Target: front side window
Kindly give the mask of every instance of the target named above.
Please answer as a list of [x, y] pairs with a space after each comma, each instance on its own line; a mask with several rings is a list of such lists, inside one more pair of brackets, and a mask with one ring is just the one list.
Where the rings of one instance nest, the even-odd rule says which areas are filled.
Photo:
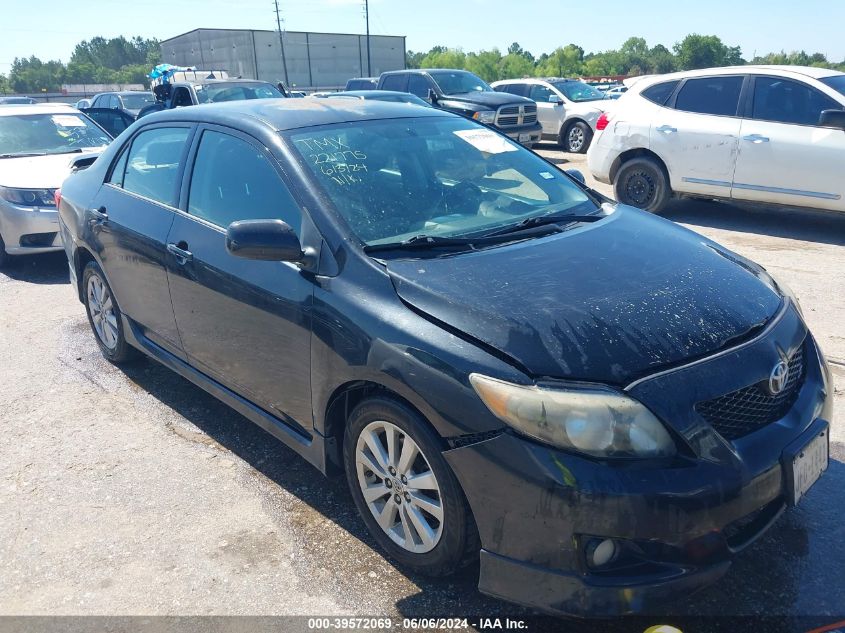
[[548, 103], [550, 97], [558, 97], [550, 89], [542, 85], [536, 84], [531, 85], [528, 97], [538, 103]]
[[297, 205], [264, 152], [242, 139], [214, 131], [205, 131], [201, 139], [191, 178], [188, 208], [190, 214], [223, 228], [235, 221], [249, 219], [280, 219], [286, 222], [299, 234], [301, 226], [301, 213]]
[[323, 190], [355, 235], [368, 245], [392, 243], [422, 234], [429, 236], [460, 237], [495, 231], [515, 225], [530, 217], [551, 214], [580, 214], [596, 212], [596, 205], [581, 189], [554, 167], [506, 137], [468, 121], [449, 118], [432, 117], [419, 119], [398, 119], [340, 124], [287, 135], [310, 174], [316, 187]]
[[816, 90], [800, 82], [773, 77], [755, 77], [752, 118], [759, 120], [802, 125], [815, 126], [819, 124], [821, 112], [828, 109], [842, 109], [837, 103]]
[[481, 79], [472, 73], [465, 71], [433, 71], [429, 73], [444, 94], [451, 95], [479, 92], [489, 92], [494, 90]]
[[676, 98], [675, 105], [676, 109], [695, 113], [724, 116], [736, 116], [739, 98], [744, 78], [740, 76], [725, 76], [723, 77], [715, 77], [688, 79], [681, 88]]
[[175, 206], [177, 180], [179, 172], [179, 165], [189, 134], [189, 128], [155, 128], [141, 132], [135, 137], [129, 150], [123, 183], [123, 189], [169, 206]]
[[421, 75], [413, 74], [409, 76], [407, 92], [411, 93], [421, 98], [426, 99], [430, 90], [430, 86], [426, 78]]
[[11, 115], [0, 116], [0, 158], [31, 155], [43, 155], [68, 153], [100, 148], [109, 144], [112, 139], [84, 115], [69, 108], [67, 112]]

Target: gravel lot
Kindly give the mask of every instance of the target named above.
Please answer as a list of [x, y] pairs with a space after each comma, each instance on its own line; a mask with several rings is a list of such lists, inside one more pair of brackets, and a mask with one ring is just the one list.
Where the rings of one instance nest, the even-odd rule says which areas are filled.
[[[0, 615], [350, 614], [400, 616], [465, 615], [525, 615], [520, 608], [480, 596], [476, 591], [477, 569], [469, 569], [456, 578], [435, 581], [403, 573], [380, 555], [358, 519], [342, 479], [327, 480], [271, 437], [182, 378], [148, 360], [120, 370], [102, 359], [69, 283], [63, 255], [21, 258], [0, 273], [0, 597]], [[663, 614], [718, 614], [815, 615], [844, 613], [845, 512], [840, 502], [845, 477], [845, 216], [793, 211], [742, 208], [722, 203], [678, 200], [665, 215], [765, 265], [789, 283], [801, 299], [806, 318], [831, 363], [837, 381], [831, 467], [801, 505], [786, 514], [763, 539], [742, 554], [724, 581], [696, 596], [667, 606]], [[549, 145], [538, 150], [562, 166], [586, 169], [584, 157], [561, 154]]]

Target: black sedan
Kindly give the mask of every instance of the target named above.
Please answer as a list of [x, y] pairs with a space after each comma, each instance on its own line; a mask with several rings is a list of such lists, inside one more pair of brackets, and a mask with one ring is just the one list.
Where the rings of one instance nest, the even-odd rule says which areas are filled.
[[441, 110], [389, 103], [307, 99], [240, 102], [157, 113], [139, 120], [89, 168], [66, 179], [60, 198], [61, 230], [75, 286], [104, 357], [121, 364], [142, 352], [196, 383], [277, 437], [324, 473], [345, 472], [355, 504], [376, 541], [397, 562], [420, 573], [446, 574], [480, 557], [480, 591], [557, 613], [601, 615], [635, 612], [718, 580], [736, 555], [806, 494], [827, 465], [832, 396], [829, 371], [793, 296], [760, 266], [666, 220], [611, 202], [500, 133]]

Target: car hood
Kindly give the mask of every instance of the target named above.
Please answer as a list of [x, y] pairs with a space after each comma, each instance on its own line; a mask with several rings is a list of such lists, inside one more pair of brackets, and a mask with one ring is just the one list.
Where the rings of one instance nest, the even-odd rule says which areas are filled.
[[491, 91], [492, 92], [477, 91], [469, 93], [462, 93], [451, 95], [444, 95], [438, 98], [442, 101], [456, 101], [475, 104], [480, 104], [494, 109], [506, 104], [515, 104], [519, 105], [534, 104], [533, 101], [527, 98], [507, 93]]
[[757, 333], [777, 312], [783, 299], [762, 279], [763, 273], [707, 239], [660, 218], [620, 205], [608, 218], [567, 232], [489, 249], [434, 258], [386, 260], [386, 267], [400, 298], [418, 312], [512, 359], [531, 375], [573, 379], [623, 385], [642, 375], [714, 352]]
[[27, 157], [0, 159], [0, 186], [19, 188], [44, 189], [54, 189], [60, 187], [65, 178], [70, 174], [72, 162], [82, 156], [102, 153], [102, 148], [86, 148], [83, 154], [74, 153]]

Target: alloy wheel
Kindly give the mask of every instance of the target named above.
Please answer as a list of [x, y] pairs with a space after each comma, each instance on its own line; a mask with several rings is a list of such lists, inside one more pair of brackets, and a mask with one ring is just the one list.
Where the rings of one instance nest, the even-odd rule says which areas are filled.
[[584, 132], [579, 125], [573, 125], [569, 131], [568, 136], [568, 142], [570, 153], [578, 153], [584, 145]]
[[374, 421], [367, 425], [359, 435], [355, 452], [355, 464], [358, 483], [366, 505], [383, 531], [397, 544], [408, 552], [417, 553], [429, 552], [438, 544], [443, 532], [444, 510], [440, 487], [427, 459], [416, 442], [398, 426], [386, 421]]
[[99, 276], [95, 274], [89, 277], [87, 285], [87, 300], [93, 326], [96, 334], [103, 345], [110, 350], [116, 349], [118, 342], [118, 331], [117, 316], [114, 310], [114, 303], [108, 288]]

